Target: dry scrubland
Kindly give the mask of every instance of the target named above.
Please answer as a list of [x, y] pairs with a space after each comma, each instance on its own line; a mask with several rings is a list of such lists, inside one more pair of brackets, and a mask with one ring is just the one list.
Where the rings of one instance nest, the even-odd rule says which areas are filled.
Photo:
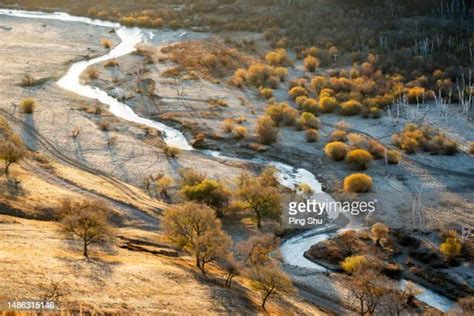
[[[465, 257], [466, 248], [446, 229], [473, 224], [472, 109], [468, 109], [469, 44], [463, 6], [428, 16], [426, 4], [404, 2], [400, 8], [365, 7], [365, 0], [348, 3], [321, 1], [208, 1], [152, 3], [145, 12], [139, 2], [123, 4], [85, 1], [70, 3], [48, 0], [41, 3], [18, 0], [20, 8], [57, 10], [117, 21], [125, 25], [158, 28], [154, 38], [141, 45], [135, 53], [93, 66], [82, 74], [81, 81], [100, 88], [130, 105], [141, 116], [163, 121], [182, 130], [195, 148], [220, 150], [229, 155], [244, 157], [262, 156], [311, 170], [336, 199], [348, 199], [352, 193], [373, 192], [380, 202], [378, 211], [368, 218], [352, 218], [351, 224], [383, 222], [391, 227], [437, 228], [445, 243], [436, 246], [438, 264], [445, 267]], [[54, 83], [74, 61], [101, 55], [119, 40], [110, 30], [80, 24], [2, 17], [1, 41], [7, 44], [0, 52], [3, 67], [0, 106], [13, 129], [31, 150], [20, 163], [11, 165], [9, 176], [1, 179], [0, 212], [29, 219], [0, 216], [0, 258], [9, 264], [0, 266], [0, 277], [7, 281], [0, 291], [0, 298], [46, 295], [55, 281], [65, 290], [64, 303], [75, 308], [114, 313], [264, 313], [260, 293], [265, 277], [278, 279], [278, 290], [290, 290], [287, 298], [269, 297], [266, 314], [318, 314], [317, 305], [336, 313], [358, 308], [344, 300], [364, 261], [357, 251], [329, 253], [326, 259], [330, 264], [341, 265], [348, 275], [314, 275], [302, 269], [287, 267], [301, 294], [313, 304], [295, 299], [287, 278], [268, 255], [278, 246], [273, 234], [285, 234], [277, 222], [282, 203], [295, 197], [278, 185], [268, 169], [258, 176], [243, 175], [241, 171], [262, 172], [248, 163], [209, 157], [198, 151], [181, 151], [166, 145], [157, 131], [117, 119], [102, 105], [60, 90]], [[80, 197], [98, 199], [113, 210], [114, 242], [90, 245], [91, 261], [81, 259], [79, 242], [59, 232], [59, 223], [34, 221], [52, 219], [65, 198], [76, 200]], [[186, 209], [160, 201], [176, 203], [188, 200], [207, 204], [210, 208], [187, 203], [188, 215], [203, 216], [213, 229], [182, 247], [196, 257], [174, 256], [183, 239], [172, 226], [186, 215]], [[364, 249], [393, 253], [385, 238], [363, 238]], [[52, 143], [45, 147], [31, 133], [31, 126]], [[236, 276], [232, 291], [225, 286], [236, 267], [244, 276]], [[421, 190], [425, 207], [411, 203]], [[440, 40], [437, 32], [438, 20], [442, 21], [445, 39]], [[67, 158], [50, 154], [56, 150], [77, 162], [65, 164]], [[262, 243], [256, 253], [246, 253], [255, 242]], [[231, 238], [235, 246], [236, 262], [229, 251]], [[361, 29], [359, 38], [346, 30]], [[206, 254], [212, 262], [203, 268]], [[259, 206], [260, 192], [267, 200]], [[379, 278], [378, 271], [364, 279]], [[410, 298], [410, 307], [421, 306]], [[300, 189], [307, 194], [311, 193], [304, 184]], [[258, 230], [272, 233], [265, 235], [256, 234]], [[2, 5], [19, 6], [3, 0]], [[388, 21], [373, 18], [386, 15]], [[27, 126], [9, 116], [20, 118]], [[244, 243], [236, 243], [255, 234]]]

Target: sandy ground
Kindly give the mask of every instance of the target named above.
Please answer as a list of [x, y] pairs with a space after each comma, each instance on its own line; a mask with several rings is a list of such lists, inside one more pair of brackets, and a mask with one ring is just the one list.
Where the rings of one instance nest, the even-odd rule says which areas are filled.
[[[50, 80], [40, 86], [29, 88], [17, 86], [24, 74], [28, 73], [38, 78], [48, 78], [57, 79], [66, 72], [69, 64], [74, 60], [105, 52], [104, 48], [100, 47], [100, 39], [110, 37], [113, 42], [118, 39], [106, 29], [75, 23], [66, 24], [55, 21], [47, 21], [16, 19], [2, 16], [2, 24], [13, 27], [10, 31], [0, 30], [1, 41], [8, 44], [0, 53], [0, 57], [4, 71], [0, 78], [0, 82], [4, 83], [0, 89], [0, 93], [3, 97], [0, 103], [0, 107], [9, 111], [14, 112], [12, 103], [18, 103], [22, 98], [31, 97], [37, 100], [39, 105], [33, 115], [24, 115], [16, 114], [50, 140], [63, 153], [92, 167], [100, 169], [124, 181], [142, 187], [145, 177], [166, 172], [176, 177], [179, 168], [190, 167], [209, 171], [210, 175], [237, 175], [240, 171], [207, 158], [201, 154], [196, 154], [189, 152], [183, 153], [176, 159], [168, 159], [158, 147], [144, 144], [143, 140], [145, 132], [142, 127], [124, 122], [111, 117], [103, 107], [101, 115], [87, 113], [83, 108], [94, 108], [94, 102], [63, 91], [56, 85], [55, 80]], [[102, 120], [110, 120], [112, 128], [108, 131], [101, 131], [98, 126]], [[25, 139], [31, 148], [41, 150], [40, 146], [26, 135]], [[113, 147], [107, 145], [108, 140], [114, 136], [118, 139]], [[70, 136], [73, 129], [80, 129], [79, 136], [74, 139]], [[27, 51], [24, 59], [20, 61], [14, 56]], [[39, 56], [48, 56], [48, 61], [54, 61], [46, 64]]]

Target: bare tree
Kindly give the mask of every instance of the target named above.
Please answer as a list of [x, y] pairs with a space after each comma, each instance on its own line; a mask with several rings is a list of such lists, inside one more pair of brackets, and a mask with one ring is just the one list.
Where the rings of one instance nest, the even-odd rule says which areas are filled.
[[278, 245], [278, 239], [272, 234], [258, 234], [260, 235], [255, 235], [244, 241], [243, 241], [237, 245], [237, 250], [243, 261], [249, 263], [253, 265], [263, 265], [269, 262], [269, 254], [275, 250]]
[[26, 152], [22, 144], [18, 144], [10, 140], [7, 140], [0, 145], [0, 158], [4, 161], [5, 165], [4, 169], [6, 178], [9, 174], [9, 167], [14, 163], [18, 162], [25, 156]]
[[285, 273], [281, 269], [281, 268], [275, 265], [269, 265], [265, 266], [258, 266], [251, 268], [249, 272], [248, 271], [249, 276], [253, 282], [252, 287], [257, 291], [261, 292], [262, 296], [262, 300], [261, 307], [265, 310], [265, 305], [269, 297], [273, 295], [277, 295], [281, 293], [292, 293], [294, 290], [290, 277]]
[[83, 246], [83, 253], [84, 257], [88, 258], [88, 247], [93, 243], [105, 240], [112, 235], [112, 226], [108, 219], [109, 209], [102, 202], [95, 200], [87, 200], [77, 201], [65, 200], [62, 205], [59, 214], [64, 231], [73, 235], [81, 239]]
[[222, 231], [220, 221], [215, 218], [214, 212], [210, 207], [200, 204], [189, 202], [167, 211], [164, 216], [163, 225], [166, 235], [173, 244], [194, 256], [196, 261], [196, 266], [205, 274], [205, 265], [209, 262], [225, 258], [229, 255], [230, 249], [232, 244], [230, 238]]
[[358, 313], [361, 315], [373, 315], [376, 309], [383, 297], [387, 292], [386, 285], [387, 280], [378, 271], [371, 269], [366, 269], [360, 270], [352, 277], [349, 287], [349, 297], [358, 307]]

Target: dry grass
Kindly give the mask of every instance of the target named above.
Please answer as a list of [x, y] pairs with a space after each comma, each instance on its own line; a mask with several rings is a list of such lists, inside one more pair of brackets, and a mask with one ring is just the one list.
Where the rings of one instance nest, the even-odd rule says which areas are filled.
[[231, 75], [239, 68], [245, 67], [252, 62], [252, 58], [245, 55], [234, 48], [230, 48], [218, 41], [214, 40], [208, 41], [188, 41], [162, 48], [161, 52], [167, 55], [168, 59], [178, 65], [174, 71], [174, 76], [179, 76], [194, 73], [200, 77], [211, 80], [221, 79]]
[[95, 176], [85, 172], [66, 166], [57, 163], [53, 163], [57, 175], [72, 182], [81, 187], [87, 188], [96, 192], [114, 199], [134, 206], [140, 209], [153, 213], [158, 209], [166, 209], [167, 204], [152, 199], [144, 192], [133, 186], [123, 183], [126, 187], [134, 193], [133, 196], [139, 197], [140, 201], [135, 200], [129, 195], [120, 191], [115, 187], [98, 176]]
[[[263, 312], [259, 307], [260, 295], [251, 289], [251, 282], [240, 277], [236, 277], [231, 291], [222, 286], [224, 282], [224, 272], [217, 266], [209, 265], [207, 277], [202, 277], [195, 268], [193, 260], [189, 257], [181, 257], [175, 258], [127, 250], [118, 247], [122, 242], [116, 237], [112, 246], [108, 247], [97, 245], [91, 248], [91, 261], [85, 260], [79, 251], [81, 244], [60, 232], [58, 224], [51, 222], [44, 222], [21, 219], [0, 215], [0, 257], [5, 264], [0, 265], [0, 278], [2, 282], [0, 289], [0, 301], [25, 298], [40, 299], [51, 282], [56, 282], [66, 295], [59, 301], [63, 309], [82, 308], [83, 311], [93, 311], [97, 313], [111, 313], [151, 315], [156, 314], [178, 314], [185, 315], [205, 313], [211, 315], [230, 313], [254, 314]], [[270, 298], [267, 310], [270, 314], [293, 315], [303, 310], [305, 314], [322, 314], [320, 311], [298, 299], [293, 298]], [[160, 234], [129, 229], [119, 229], [115, 235], [161, 244], [165, 242]]]

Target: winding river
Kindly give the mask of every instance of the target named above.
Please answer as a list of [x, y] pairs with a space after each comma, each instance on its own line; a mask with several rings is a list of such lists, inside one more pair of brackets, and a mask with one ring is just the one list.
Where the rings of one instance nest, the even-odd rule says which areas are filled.
[[[117, 100], [98, 88], [80, 84], [80, 76], [89, 66], [135, 52], [137, 43], [153, 38], [155, 34], [150, 29], [132, 28], [124, 27], [117, 23], [75, 16], [60, 12], [49, 13], [17, 10], [0, 9], [0, 15], [24, 18], [56, 20], [67, 22], [75, 22], [84, 23], [101, 27], [113, 28], [118, 36], [121, 42], [106, 54], [99, 57], [74, 63], [65, 75], [57, 83], [61, 88], [85, 97], [97, 100], [109, 106], [109, 111], [118, 117], [128, 121], [144, 125], [162, 131], [166, 144], [188, 151], [195, 150], [187, 141], [183, 133], [178, 130], [159, 122], [141, 117], [128, 105]], [[286, 240], [280, 248], [284, 262], [290, 265], [321, 272], [327, 270], [302, 256], [312, 245], [330, 238], [331, 234], [325, 233], [319, 228], [310, 230]], [[224, 156], [221, 152], [203, 150], [202, 153], [214, 157], [226, 160], [237, 160], [262, 164], [271, 165], [277, 170], [279, 183], [292, 190], [296, 189], [298, 185], [304, 183], [310, 186], [314, 193], [322, 193], [321, 184], [312, 173], [305, 169], [293, 167], [277, 161], [258, 159], [245, 159]], [[452, 305], [452, 301], [418, 285], [417, 286], [424, 291], [416, 298], [442, 311], [448, 310]], [[172, 33], [172, 36], [178, 37], [184, 33]], [[325, 198], [331, 199], [328, 194]], [[403, 280], [401, 287], [405, 284]]]

